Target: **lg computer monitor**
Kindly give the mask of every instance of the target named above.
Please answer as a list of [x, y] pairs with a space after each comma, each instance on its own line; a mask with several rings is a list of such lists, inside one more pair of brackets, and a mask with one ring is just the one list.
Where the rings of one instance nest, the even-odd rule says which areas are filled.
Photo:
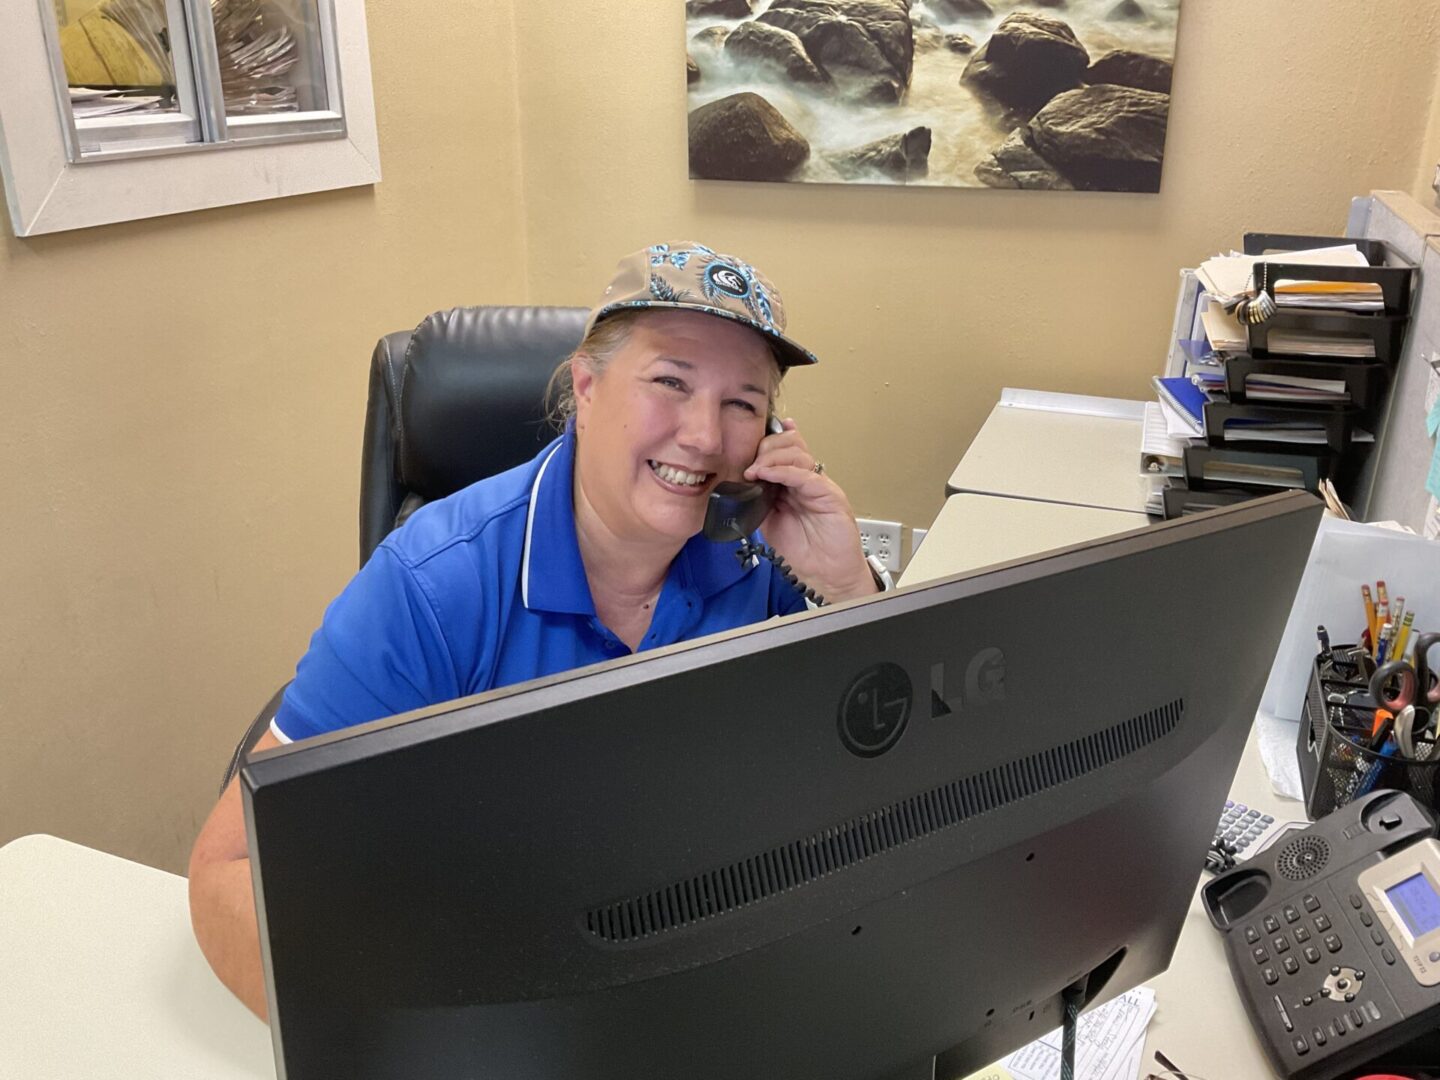
[[1319, 503], [1295, 492], [452, 702], [256, 755], [242, 773], [278, 1073], [285, 1080], [400, 1078], [861, 1080], [962, 1075], [1055, 1028], [1061, 989], [1085, 979], [1089, 1001], [1107, 1000], [1168, 966], [1317, 526]]

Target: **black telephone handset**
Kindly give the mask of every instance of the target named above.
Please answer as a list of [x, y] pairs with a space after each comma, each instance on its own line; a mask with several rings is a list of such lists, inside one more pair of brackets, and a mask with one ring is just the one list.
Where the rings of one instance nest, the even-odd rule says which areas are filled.
[[[719, 483], [708, 497], [706, 515], [702, 530], [707, 539], [719, 542], [745, 540], [758, 528], [768, 515], [778, 497], [778, 485], [762, 482], [731, 482]], [[784, 430], [778, 418], [772, 414], [767, 418], [767, 434], [779, 434]]]
[[1287, 1080], [1329, 1080], [1364, 1067], [1376, 1072], [1440, 1062], [1440, 844], [1433, 812], [1407, 794], [1378, 790], [1352, 802], [1305, 829], [1285, 834], [1266, 850], [1209, 882], [1201, 892], [1201, 901], [1213, 925], [1224, 934], [1228, 962], [1242, 1001], [1276, 1075]]
[[[800, 581], [774, 549], [767, 544], [752, 542], [750, 538], [768, 516], [779, 496], [780, 486], [771, 482], [741, 482], [718, 483], [709, 496], [702, 532], [710, 540], [723, 543], [737, 541], [736, 557], [743, 564], [762, 557], [773, 563], [779, 573], [798, 591], [817, 606], [824, 605], [824, 598]], [[778, 434], [784, 430], [778, 418], [771, 414], [767, 422], [767, 434]]]
[[777, 497], [776, 486], [768, 483], [726, 482], [716, 486], [709, 497], [703, 531], [707, 538], [719, 542], [743, 540], [755, 531], [769, 514]]

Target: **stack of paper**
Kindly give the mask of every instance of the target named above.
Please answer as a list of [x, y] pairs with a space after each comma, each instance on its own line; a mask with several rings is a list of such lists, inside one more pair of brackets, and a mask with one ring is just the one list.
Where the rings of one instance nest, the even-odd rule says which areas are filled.
[[1379, 312], [1383, 310], [1383, 291], [1378, 283], [1368, 282], [1280, 279], [1274, 285], [1275, 301], [1280, 308], [1335, 310]]
[[1350, 394], [1343, 379], [1323, 379], [1263, 373], [1249, 374], [1244, 380], [1247, 399], [1327, 403], [1343, 403], [1350, 401]]
[[1374, 341], [1366, 337], [1317, 333], [1294, 329], [1275, 328], [1267, 335], [1266, 346], [1270, 353], [1278, 354], [1327, 356], [1363, 359], [1372, 359], [1376, 356]]
[[1256, 264], [1270, 262], [1283, 262], [1288, 264], [1368, 267], [1370, 263], [1354, 244], [1315, 249], [1276, 253], [1260, 256], [1234, 254], [1207, 259], [1196, 271], [1202, 285], [1209, 294], [1223, 303], [1243, 295], [1253, 295], [1258, 288]]
[[[1259, 441], [1314, 445], [1320, 445], [1326, 443], [1326, 433], [1322, 424], [1297, 421], [1267, 421], [1243, 419], [1230, 419], [1224, 424], [1223, 437], [1224, 441]], [[1376, 440], [1372, 433], [1357, 428], [1351, 431], [1351, 441], [1357, 443], [1372, 443]]]
[[1233, 353], [1243, 353], [1248, 351], [1248, 338], [1245, 330], [1232, 312], [1227, 312], [1214, 297], [1207, 295], [1203, 299], [1200, 317], [1207, 337], [1213, 349], [1218, 352]]
[[159, 111], [161, 99], [158, 95], [125, 96], [118, 91], [96, 89], [84, 87], [69, 87], [69, 93], [72, 110], [76, 120], [127, 113]]
[[[1145, 1031], [1156, 1010], [1154, 991], [1146, 987], [1137, 987], [1105, 1004], [1081, 1014], [1078, 1021], [1075, 1054], [1075, 1080], [1138, 1080], [1141, 1070]], [[1061, 1028], [1004, 1058], [1000, 1063], [974, 1074], [969, 1080], [1059, 1080], [1061, 1060]]]

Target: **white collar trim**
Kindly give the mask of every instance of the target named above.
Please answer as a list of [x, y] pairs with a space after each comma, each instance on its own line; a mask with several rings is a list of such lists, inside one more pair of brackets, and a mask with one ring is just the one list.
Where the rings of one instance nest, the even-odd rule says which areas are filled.
[[541, 464], [531, 488], [529, 505], [527, 514], [522, 561], [522, 601], [528, 610], [530, 606], [528, 592], [530, 572], [532, 532], [541, 481], [550, 462], [556, 452], [564, 445], [562, 440], [562, 444], [556, 446]]

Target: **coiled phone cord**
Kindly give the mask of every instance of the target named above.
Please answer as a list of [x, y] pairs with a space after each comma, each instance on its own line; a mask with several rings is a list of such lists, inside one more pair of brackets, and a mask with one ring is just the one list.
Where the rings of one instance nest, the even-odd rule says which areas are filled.
[[774, 548], [767, 544], [754, 542], [747, 537], [740, 541], [736, 554], [737, 558], [743, 566], [753, 557], [761, 557], [771, 562], [784, 579], [807, 599], [817, 606], [824, 606], [825, 602], [824, 598], [800, 580]]

